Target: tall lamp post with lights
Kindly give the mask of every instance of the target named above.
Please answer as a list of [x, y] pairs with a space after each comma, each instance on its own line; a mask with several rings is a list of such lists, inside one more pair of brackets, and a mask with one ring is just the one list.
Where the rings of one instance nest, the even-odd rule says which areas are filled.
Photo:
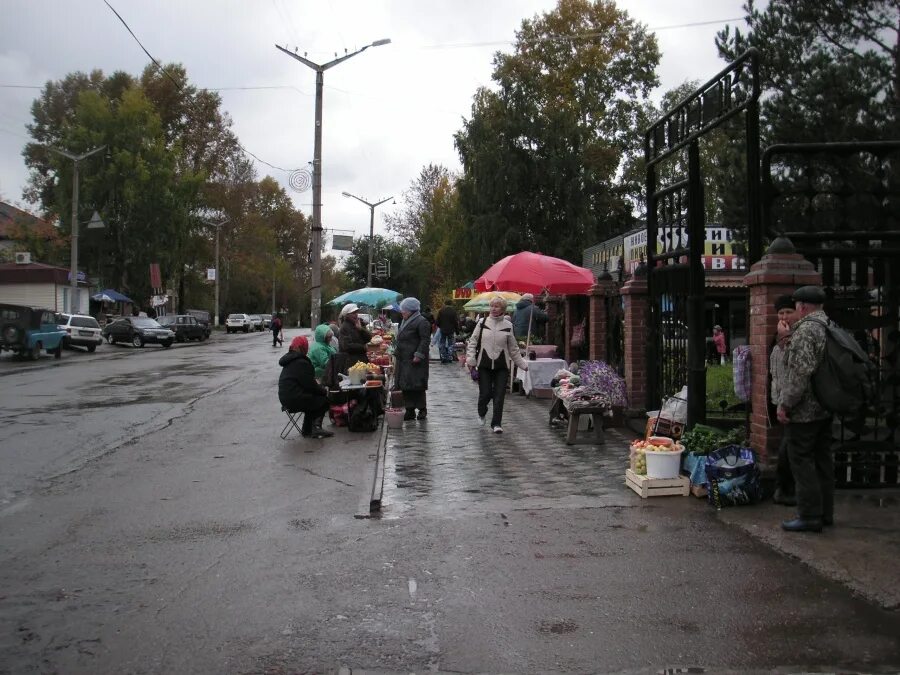
[[316, 326], [320, 323], [321, 301], [321, 242], [322, 230], [321, 207], [322, 155], [322, 119], [324, 71], [370, 48], [390, 44], [391, 39], [380, 39], [353, 52], [337, 58], [324, 64], [319, 64], [275, 44], [277, 49], [300, 62], [316, 72], [315, 118], [313, 174], [313, 205], [311, 279], [311, 326]]
[[345, 191], [341, 194], [346, 197], [355, 199], [368, 206], [370, 210], [370, 230], [368, 248], [368, 263], [367, 284], [368, 288], [372, 286], [373, 268], [373, 250], [374, 228], [374, 211], [376, 207], [392, 199], [394, 197], [388, 197], [375, 203], [371, 203], [359, 197]]
[[69, 310], [73, 313], [81, 313], [80, 302], [78, 287], [78, 244], [79, 230], [78, 211], [79, 189], [79, 163], [83, 160], [106, 149], [106, 145], [102, 145], [87, 152], [78, 155], [50, 146], [46, 146], [48, 150], [73, 161], [74, 166], [73, 177], [72, 215], [71, 227], [70, 282], [72, 295]]

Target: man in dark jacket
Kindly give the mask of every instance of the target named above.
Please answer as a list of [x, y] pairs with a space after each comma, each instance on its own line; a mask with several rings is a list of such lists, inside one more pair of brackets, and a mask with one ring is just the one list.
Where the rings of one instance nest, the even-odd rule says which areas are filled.
[[439, 310], [436, 321], [441, 336], [438, 347], [440, 355], [441, 363], [452, 363], [454, 359], [454, 352], [455, 336], [458, 330], [459, 322], [458, 316], [451, 300], [447, 300], [444, 306]]
[[785, 357], [783, 378], [778, 394], [776, 414], [779, 422], [785, 425], [785, 444], [795, 482], [798, 517], [782, 523], [782, 529], [793, 532], [821, 532], [822, 528], [833, 524], [834, 494], [834, 468], [831, 448], [833, 415], [820, 404], [813, 391], [812, 377], [824, 358], [828, 317], [822, 308], [826, 298], [824, 290], [817, 286], [803, 286], [793, 293], [796, 322], [793, 326]]
[[540, 335], [539, 331], [544, 324], [548, 321], [548, 314], [534, 305], [534, 296], [530, 293], [524, 293], [517, 304], [512, 320], [514, 333], [515, 337], [524, 339], [529, 333], [529, 323], [530, 325], [530, 335]]
[[305, 413], [301, 429], [302, 436], [316, 438], [333, 437], [333, 433], [322, 428], [324, 416], [328, 410], [327, 391], [316, 382], [313, 364], [307, 357], [308, 341], [306, 337], [298, 336], [292, 340], [288, 353], [279, 360], [282, 371], [279, 378], [279, 399], [283, 407], [291, 413], [301, 412]]

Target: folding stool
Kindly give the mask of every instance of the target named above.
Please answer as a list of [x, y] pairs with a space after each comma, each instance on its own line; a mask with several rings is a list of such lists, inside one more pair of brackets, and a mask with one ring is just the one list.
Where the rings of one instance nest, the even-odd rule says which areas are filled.
[[303, 412], [292, 412], [288, 410], [282, 405], [282, 411], [284, 411], [288, 418], [288, 422], [285, 425], [280, 435], [281, 439], [287, 439], [287, 438], [291, 432], [292, 428], [302, 435], [302, 431], [300, 423], [304, 414]]

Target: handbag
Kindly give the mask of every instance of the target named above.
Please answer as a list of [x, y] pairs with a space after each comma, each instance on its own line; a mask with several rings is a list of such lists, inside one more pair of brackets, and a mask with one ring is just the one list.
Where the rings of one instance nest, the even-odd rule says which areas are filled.
[[724, 506], [753, 504], [761, 500], [762, 492], [760, 481], [760, 473], [753, 450], [737, 445], [729, 445], [713, 451], [707, 456], [705, 468], [709, 486], [708, 497], [709, 503], [720, 509]]
[[479, 381], [479, 376], [477, 364], [481, 348], [482, 338], [484, 327], [484, 318], [479, 324], [480, 328], [476, 344], [475, 354], [476, 366], [470, 368], [470, 375], [473, 381]]

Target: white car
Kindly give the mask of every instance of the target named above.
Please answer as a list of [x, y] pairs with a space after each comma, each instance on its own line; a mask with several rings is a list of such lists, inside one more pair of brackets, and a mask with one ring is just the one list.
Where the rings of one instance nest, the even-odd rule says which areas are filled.
[[67, 332], [63, 342], [64, 346], [79, 346], [86, 347], [89, 352], [94, 352], [97, 346], [103, 342], [102, 330], [96, 319], [92, 316], [75, 314], [73, 315], [61, 313], [58, 317], [58, 328]]
[[255, 330], [260, 331], [264, 330], [264, 322], [262, 316], [255, 314], [253, 315], [249, 315]]
[[234, 314], [229, 314], [226, 320], [226, 329], [227, 333], [242, 331], [247, 334], [254, 327], [253, 322], [248, 314], [236, 313]]

